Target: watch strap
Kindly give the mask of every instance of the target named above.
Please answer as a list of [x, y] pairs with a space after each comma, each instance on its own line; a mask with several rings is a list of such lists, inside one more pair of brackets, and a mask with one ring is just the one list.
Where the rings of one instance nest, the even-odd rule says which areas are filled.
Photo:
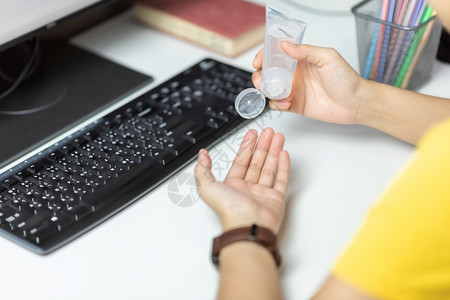
[[245, 241], [254, 242], [266, 248], [273, 256], [277, 266], [281, 265], [281, 257], [278, 251], [277, 246], [277, 239], [275, 234], [270, 230], [264, 227], [254, 224], [251, 226], [238, 228], [230, 230], [215, 238], [213, 241], [212, 260], [216, 267], [219, 267], [219, 255], [221, 250], [228, 245], [237, 242]]

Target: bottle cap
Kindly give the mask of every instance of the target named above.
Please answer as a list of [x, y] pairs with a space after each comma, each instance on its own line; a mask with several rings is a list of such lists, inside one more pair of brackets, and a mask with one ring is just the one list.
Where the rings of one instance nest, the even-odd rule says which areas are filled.
[[235, 101], [235, 108], [240, 116], [246, 119], [251, 119], [256, 117], [261, 114], [264, 109], [266, 104], [266, 100], [263, 94], [258, 90], [254, 88], [247, 88], [240, 92]]

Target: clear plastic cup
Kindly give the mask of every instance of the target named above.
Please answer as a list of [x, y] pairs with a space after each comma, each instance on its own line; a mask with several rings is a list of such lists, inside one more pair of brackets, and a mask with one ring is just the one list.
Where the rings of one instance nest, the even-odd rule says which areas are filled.
[[235, 103], [235, 110], [244, 118], [249, 119], [254, 118], [260, 114], [264, 109], [266, 104], [266, 97], [275, 100], [283, 99], [289, 96], [291, 92], [292, 79], [294, 74], [297, 61], [288, 56], [281, 48], [281, 41], [288, 41], [295, 44], [301, 43], [306, 27], [305, 23], [285, 13], [270, 6], [266, 6], [266, 23], [264, 49], [261, 86], [259, 91], [253, 88], [243, 90], [237, 97]]

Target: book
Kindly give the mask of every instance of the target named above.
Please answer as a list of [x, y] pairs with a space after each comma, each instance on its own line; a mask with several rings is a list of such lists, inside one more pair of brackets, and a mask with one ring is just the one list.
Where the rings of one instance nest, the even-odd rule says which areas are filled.
[[133, 14], [138, 21], [173, 35], [198, 44], [216, 52], [232, 57], [236, 56], [263, 41], [265, 33], [265, 8], [257, 4], [241, 0], [136, 0], [133, 5]]

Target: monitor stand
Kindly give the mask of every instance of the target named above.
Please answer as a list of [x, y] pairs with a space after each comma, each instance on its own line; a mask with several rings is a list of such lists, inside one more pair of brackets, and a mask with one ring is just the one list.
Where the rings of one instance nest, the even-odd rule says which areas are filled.
[[61, 134], [139, 89], [152, 82], [152, 78], [89, 52], [65, 43], [43, 43], [41, 47], [43, 67], [35, 74], [25, 81], [23, 85], [3, 99], [0, 99], [0, 144], [0, 168], [7, 164]]
[[13, 92], [3, 99], [0, 99], [0, 115], [24, 115], [41, 111], [46, 109], [54, 105], [63, 99], [66, 95], [68, 90], [68, 83], [62, 79], [49, 76], [44, 74], [40, 76], [34, 75], [29, 79], [20, 84]]

